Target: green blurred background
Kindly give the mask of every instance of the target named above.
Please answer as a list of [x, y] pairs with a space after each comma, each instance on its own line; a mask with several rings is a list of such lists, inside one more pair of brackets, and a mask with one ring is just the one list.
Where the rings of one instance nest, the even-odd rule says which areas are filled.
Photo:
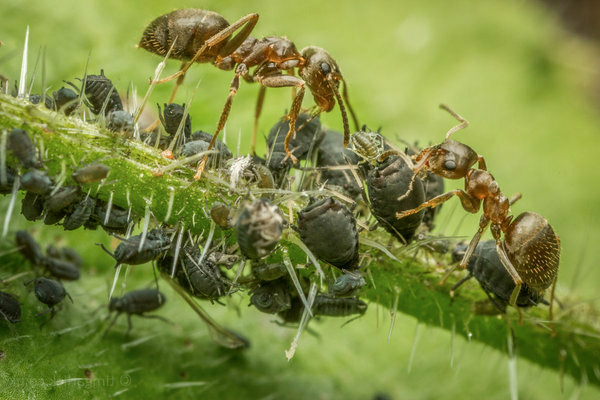
[[[599, 67], [598, 43], [570, 34], [552, 11], [533, 0], [500, 0], [480, 2], [461, 0], [343, 2], [306, 0], [295, 2], [243, 1], [228, 2], [210, 1], [93, 1], [61, 2], [4, 0], [0, 6], [0, 72], [13, 80], [18, 78], [25, 28], [30, 26], [30, 59], [32, 63], [40, 46], [47, 46], [47, 76], [52, 91], [82, 74], [90, 50], [90, 74], [102, 69], [122, 92], [132, 83], [142, 96], [160, 58], [135, 47], [146, 25], [156, 17], [177, 8], [196, 7], [217, 11], [230, 22], [252, 11], [261, 14], [253, 36], [286, 35], [301, 49], [309, 44], [324, 47], [335, 57], [349, 85], [351, 102], [361, 121], [392, 139], [417, 140], [423, 145], [440, 142], [455, 120], [437, 108], [440, 102], [447, 103], [471, 122], [470, 128], [454, 135], [484, 156], [490, 169], [506, 194], [524, 193], [512, 212], [535, 211], [547, 217], [563, 243], [557, 295], [597, 303], [599, 277], [593, 248], [600, 240], [600, 192], [597, 165], [600, 142]], [[268, 323], [271, 319], [246, 308], [247, 300], [238, 299], [244, 319], [233, 311], [209, 306], [210, 311], [251, 337], [254, 347], [242, 356], [216, 350], [195, 317], [176, 300], [167, 305], [178, 322], [173, 328], [136, 320], [138, 329], [155, 333], [157, 337], [127, 352], [120, 348], [122, 336], [112, 336], [96, 361], [99, 376], [116, 376], [137, 366], [128, 385], [83, 387], [86, 397], [103, 397], [129, 388], [119, 396], [200, 396], [204, 398], [372, 398], [376, 392], [388, 393], [393, 398], [475, 398], [502, 399], [510, 397], [507, 358], [483, 346], [454, 338], [446, 331], [417, 326], [416, 320], [399, 315], [389, 344], [387, 340], [389, 313], [373, 305], [365, 318], [340, 328], [341, 321], [329, 320], [315, 326], [321, 337], [303, 336], [297, 357], [288, 365], [283, 354], [294, 332]], [[0, 360], [1, 391], [17, 398], [77, 395], [82, 388], [71, 384], [29, 389], [24, 377], [60, 380], [72, 373], [68, 365], [86, 365], [98, 348], [82, 346], [74, 356], [67, 343], [44, 336], [46, 348], [0, 343], [22, 351], [20, 363]], [[187, 102], [197, 81], [201, 81], [190, 111], [194, 129], [214, 130], [233, 75], [206, 64], [192, 67], [176, 101]], [[600, 391], [565, 378], [565, 392], [561, 393], [558, 375], [518, 360], [518, 390], [521, 398], [599, 398]], [[242, 82], [227, 124], [227, 142], [235, 150], [238, 132], [242, 133], [242, 149], [248, 149], [258, 86]], [[80, 233], [65, 236], [67, 242], [85, 252], [96, 275], [87, 282], [98, 302], [103, 302], [111, 260], [87, 244], [107, 237], [91, 234], [83, 242]], [[454, 199], [443, 207], [437, 233], [470, 237], [476, 230], [479, 215], [465, 215]], [[258, 132], [265, 134], [290, 105], [289, 90], [269, 89]], [[83, 318], [89, 307], [77, 303], [68, 310], [76, 315], [57, 317], [56, 329]], [[341, 130], [338, 107], [321, 118], [330, 128]], [[171, 84], [156, 88], [150, 103], [165, 102], [172, 88]], [[212, 383], [183, 389], [167, 384], [182, 381]], [[60, 230], [45, 230], [38, 237], [56, 238]], [[164, 75], [175, 72], [180, 64], [172, 59]], [[182, 344], [194, 331], [192, 348]], [[145, 270], [138, 279], [145, 283], [150, 277]], [[460, 187], [462, 183], [447, 182], [447, 187]], [[305, 106], [313, 104], [311, 96], [306, 95]], [[60, 352], [56, 363], [47, 360]]]

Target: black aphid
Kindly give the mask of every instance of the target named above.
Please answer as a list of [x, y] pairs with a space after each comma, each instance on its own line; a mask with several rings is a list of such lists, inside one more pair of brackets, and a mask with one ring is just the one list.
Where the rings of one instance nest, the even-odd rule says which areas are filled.
[[89, 219], [95, 207], [95, 199], [91, 197], [86, 197], [74, 207], [73, 206], [73, 210], [65, 216], [63, 223], [63, 228], [66, 230], [73, 230], [77, 229], [85, 224]]
[[275, 281], [265, 282], [262, 283], [251, 291], [250, 303], [256, 307], [260, 311], [265, 313], [274, 314], [290, 309], [292, 306], [291, 302], [290, 289], [288, 282], [284, 279], [280, 279]]
[[27, 192], [24, 197], [22, 201], [21, 213], [25, 216], [26, 220], [33, 221], [40, 219], [44, 210], [43, 207], [46, 197], [29, 192]]
[[74, 112], [78, 105], [78, 94], [70, 88], [63, 87], [53, 93], [53, 97], [55, 104], [57, 110], [64, 112], [64, 114], [68, 116]]
[[[54, 100], [51, 96], [47, 95], [45, 97], [44, 104], [46, 108], [52, 110], [56, 110], [56, 105]], [[42, 95], [38, 94], [31, 94], [29, 97], [29, 101], [34, 104], [39, 104], [42, 100]]]
[[58, 279], [63, 280], [74, 281], [80, 279], [80, 271], [76, 264], [72, 261], [64, 258], [58, 258], [50, 256], [41, 256], [40, 263], [50, 275]]
[[251, 259], [259, 259], [264, 257], [271, 253], [275, 248], [281, 237], [285, 221], [282, 213], [278, 207], [274, 205], [268, 200], [263, 197], [254, 201], [245, 207], [238, 219], [236, 224], [237, 234], [237, 241], [244, 256]]
[[367, 304], [363, 301], [355, 297], [345, 298], [339, 298], [324, 294], [320, 294], [315, 297], [315, 299], [312, 310], [314, 315], [337, 316], [347, 316], [357, 314], [363, 315], [367, 309]]
[[79, 184], [87, 184], [100, 181], [106, 177], [111, 168], [101, 163], [93, 163], [79, 168], [72, 174], [72, 178]]
[[22, 230], [16, 232], [16, 244], [21, 254], [34, 265], [36, 265], [39, 263], [43, 256], [42, 252], [39, 245], [31, 235], [26, 231]]
[[128, 318], [128, 329], [126, 335], [127, 337], [132, 328], [131, 319], [131, 315], [137, 315], [142, 317], [160, 319], [166, 321], [163, 317], [152, 315], [145, 315], [145, 313], [156, 310], [164, 305], [166, 298], [162, 293], [155, 289], [142, 289], [129, 292], [121, 297], [112, 297], [109, 304], [109, 311], [111, 312], [115, 311], [116, 315], [107, 329], [105, 333], [106, 334], [114, 324], [119, 316], [123, 313], [126, 313]]
[[297, 229], [301, 239], [312, 252], [319, 258], [341, 269], [353, 269], [358, 268], [358, 232], [354, 215], [344, 204], [333, 198], [329, 197], [321, 200], [311, 199], [310, 203], [298, 213], [298, 225]]
[[30, 137], [26, 131], [22, 129], [15, 128], [8, 134], [7, 146], [19, 160], [21, 164], [24, 168], [39, 168], [42, 166], [37, 157], [36, 149]]
[[12, 295], [6, 292], [0, 291], [0, 317], [10, 323], [20, 322], [21, 314], [21, 310], [20, 305], [17, 299]]
[[357, 154], [343, 145], [343, 134], [332, 130], [327, 130], [318, 148], [317, 155], [317, 165], [319, 168], [319, 182], [329, 185], [339, 187], [353, 198], [359, 196], [361, 192], [360, 186], [349, 169], [339, 169], [335, 167], [343, 168], [349, 165], [357, 165], [360, 160]]
[[[113, 234], [126, 234], [129, 224], [132, 222], [133, 218], [129, 210], [124, 209], [113, 204], [109, 213], [108, 210], [108, 203], [102, 200], [98, 199], [96, 201], [96, 205], [88, 223], [84, 226], [89, 229], [95, 229], [99, 225], [106, 231]], [[108, 214], [108, 218], [105, 216]]]
[[133, 117], [129, 112], [122, 110], [113, 110], [108, 113], [106, 121], [106, 127], [110, 130], [116, 132], [132, 132], [134, 129], [134, 121]]
[[103, 105], [107, 102], [106, 106], [104, 110], [104, 115], [107, 116], [112, 111], [123, 110], [122, 102], [116, 89], [110, 79], [103, 75], [105, 71], [101, 70], [100, 75], [88, 75], [85, 80], [85, 87], [84, 92], [89, 104], [88, 105], [93, 114], [98, 114], [101, 112]]
[[52, 186], [52, 182], [45, 172], [38, 170], [34, 169], [25, 173], [21, 178], [21, 187], [25, 190], [30, 193], [42, 195], [47, 194], [51, 190]]
[[79, 187], [71, 186], [64, 186], [59, 189], [56, 193], [48, 197], [45, 203], [44, 207], [48, 212], [55, 213], [63, 211], [81, 199], [82, 194]]
[[348, 297], [355, 296], [366, 283], [365, 279], [359, 274], [350, 272], [347, 272], [336, 278], [329, 291], [336, 297]]
[[116, 260], [116, 267], [120, 264], [137, 265], [143, 264], [156, 259], [167, 251], [170, 245], [170, 237], [159, 227], [148, 232], [142, 246], [141, 251], [139, 247], [142, 240], [142, 234], [125, 239], [118, 245], [113, 254], [101, 245], [104, 250]]
[[[55, 280], [42, 277], [40, 277], [33, 280], [34, 286], [34, 292], [37, 299], [48, 306], [48, 310], [36, 314], [36, 317], [49, 313], [51, 314], [49, 319], [42, 323], [40, 327], [41, 327], [51, 320], [52, 320], [56, 312], [55, 306], [59, 304], [66, 296], [72, 301], [71, 296], [66, 291], [61, 283]], [[31, 284], [30, 282], [25, 285]]]
[[[159, 116], [166, 132], [171, 136], [175, 135], [185, 112], [185, 104], [181, 105], [174, 103], [169, 104], [164, 104], [164, 112], [158, 104]], [[188, 113], [182, 131], [182, 135], [187, 139], [189, 139], [191, 135], [191, 119]]]

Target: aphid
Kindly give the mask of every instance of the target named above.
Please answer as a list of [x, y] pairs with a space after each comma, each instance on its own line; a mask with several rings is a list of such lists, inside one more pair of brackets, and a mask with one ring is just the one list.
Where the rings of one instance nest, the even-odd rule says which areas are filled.
[[76, 205], [70, 213], [67, 213], [63, 222], [63, 228], [66, 230], [73, 230], [77, 229], [85, 224], [89, 219], [95, 207], [95, 199], [91, 197], [87, 196], [80, 202]]
[[332, 296], [325, 294], [320, 294], [315, 297], [313, 305], [313, 315], [338, 316], [347, 316], [355, 314], [359, 314], [361, 315], [365, 313], [367, 309], [367, 304], [361, 300], [355, 297], [343, 298], [332, 297]]
[[305, 307], [303, 303], [300, 298], [296, 296], [292, 296], [291, 301], [291, 307], [278, 313], [278, 316], [282, 319], [283, 324], [300, 323]]
[[[460, 280], [451, 290], [451, 294], [466, 281], [474, 277], [479, 283], [494, 305], [502, 312], [506, 312], [506, 307], [509, 302], [510, 297], [516, 285], [502, 263], [496, 250], [496, 245], [495, 241], [491, 240], [490, 241], [480, 242], [469, 260], [467, 268], [469, 273], [466, 277]], [[530, 307], [544, 301], [541, 293], [530, 290], [526, 284], [523, 284], [516, 300], [516, 306], [521, 307]], [[453, 260], [460, 260], [463, 256], [467, 246], [457, 246], [452, 255]]]
[[87, 184], [100, 181], [106, 177], [111, 168], [101, 163], [94, 163], [85, 166], [78, 169], [72, 174], [72, 178], [79, 184]]
[[66, 247], [61, 248], [60, 250], [51, 245], [49, 245], [46, 250], [46, 254], [50, 257], [62, 259], [67, 261], [71, 263], [78, 268], [83, 265], [83, 260], [79, 254], [74, 250], [70, 248]]
[[106, 128], [114, 132], [132, 132], [134, 129], [134, 123], [133, 116], [129, 112], [122, 110], [113, 110], [108, 113], [106, 120]]
[[[296, 136], [290, 140], [289, 146], [294, 157], [298, 160], [311, 159], [313, 153], [317, 150], [324, 135], [319, 117], [312, 118], [311, 114], [302, 113], [298, 115], [296, 123]], [[292, 166], [292, 159], [286, 155], [284, 142], [289, 131], [289, 124], [284, 117], [272, 127], [267, 138], [267, 143], [268, 153], [267, 157], [269, 169], [273, 172]]]
[[302, 241], [319, 258], [341, 269], [358, 269], [358, 232], [354, 215], [345, 205], [331, 197], [319, 200], [312, 199], [308, 205], [298, 213], [298, 225], [297, 230]]
[[58, 279], [72, 281], [78, 280], [80, 277], [80, 271], [74, 262], [66, 259], [61, 258], [57, 258], [50, 256], [41, 256], [39, 264], [43, 266], [49, 274]]
[[25, 284], [29, 285], [32, 281], [34, 285], [34, 292], [37, 299], [48, 306], [48, 310], [36, 314], [36, 317], [49, 313], [51, 314], [49, 319], [41, 324], [40, 328], [54, 318], [56, 311], [55, 306], [59, 304], [65, 297], [69, 297], [70, 300], [73, 301], [70, 295], [66, 291], [61, 283], [55, 280], [42, 277], [39, 277]]
[[353, 198], [358, 197], [361, 193], [361, 189], [358, 183], [349, 169], [338, 169], [334, 167], [345, 167], [349, 165], [357, 165], [360, 159], [355, 152], [344, 147], [342, 134], [332, 130], [328, 130], [324, 133], [324, 137], [317, 150], [317, 162], [316, 164], [319, 168], [319, 182], [325, 182], [329, 185], [340, 187]]
[[[91, 216], [89, 221], [85, 226], [89, 229], [95, 229], [98, 224], [108, 233], [117, 234], [125, 234], [130, 223], [134, 220], [129, 211], [113, 204], [109, 212], [107, 203], [103, 200], [97, 199], [93, 214]], [[108, 219], [106, 215], [108, 212]]]
[[141, 317], [159, 319], [168, 322], [165, 318], [155, 315], [145, 315], [145, 313], [156, 310], [164, 305], [166, 298], [162, 293], [155, 289], [142, 289], [129, 292], [121, 297], [112, 297], [109, 304], [109, 312], [116, 312], [116, 315], [105, 332], [105, 334], [108, 332], [122, 313], [126, 313], [128, 318], [128, 329], [125, 336], [127, 337], [132, 329], [131, 318], [132, 315], [137, 315]]
[[212, 219], [217, 225], [223, 229], [228, 229], [232, 227], [231, 220], [231, 209], [224, 204], [216, 202], [210, 210], [210, 214]]
[[53, 92], [53, 97], [57, 110], [64, 112], [65, 115], [69, 116], [74, 112], [78, 105], [78, 94], [70, 88], [62, 87], [58, 91]]
[[44, 196], [35, 194], [27, 191], [22, 201], [21, 213], [25, 216], [26, 220], [33, 221], [40, 219], [44, 211], [43, 206], [46, 198]]
[[20, 305], [17, 299], [12, 295], [6, 292], [0, 291], [0, 316], [9, 323], [13, 323], [20, 322], [21, 314], [21, 310]]
[[[523, 283], [527, 284], [531, 291], [542, 292], [556, 281], [560, 255], [560, 240], [546, 219], [540, 215], [532, 212], [524, 212], [514, 219], [510, 212], [510, 200], [504, 196], [492, 175], [487, 171], [484, 159], [468, 146], [450, 139], [451, 134], [467, 126], [468, 122], [445, 105], [440, 106], [462, 122], [448, 131], [445, 142], [425, 149], [416, 156], [417, 163], [413, 169], [415, 173], [424, 169], [448, 179], [465, 179], [465, 190], [454, 190], [435, 197], [413, 209], [397, 213], [398, 219], [414, 214], [427, 207], [435, 207], [457, 194], [465, 211], [477, 214], [483, 202], [483, 211], [478, 230], [471, 241], [460, 264], [461, 268], [467, 268], [469, 260], [479, 241], [481, 236], [491, 223], [491, 232], [496, 242], [496, 249], [502, 263], [511, 276], [516, 286], [510, 298], [510, 304], [514, 305]], [[472, 167], [478, 162], [478, 170]]]
[[32, 236], [26, 231], [21, 230], [16, 232], [15, 236], [16, 238], [16, 244], [21, 254], [34, 265], [36, 265], [39, 263], [43, 256], [42, 252], [38, 244]]
[[368, 130], [361, 130], [351, 135], [349, 140], [352, 151], [360, 157], [365, 162], [371, 165], [376, 165], [385, 154], [389, 148], [385, 143], [384, 137], [377, 132], [373, 132]]
[[385, 229], [404, 243], [409, 242], [420, 225], [423, 217], [424, 211], [414, 214], [409, 217], [401, 219], [396, 218], [396, 213], [401, 210], [412, 209], [425, 201], [425, 194], [420, 180], [413, 180], [414, 173], [402, 158], [397, 156], [391, 156], [369, 169], [367, 180], [368, 195], [372, 213]]
[[96, 115], [100, 113], [105, 103], [104, 114], [106, 117], [112, 111], [123, 111], [123, 106], [119, 94], [110, 79], [103, 75], [105, 71], [101, 70], [100, 75], [87, 75], [85, 78], [85, 85], [84, 92], [87, 99], [90, 110]]
[[[50, 96], [46, 95], [44, 100], [44, 104], [46, 108], [52, 110], [56, 110], [56, 105], [53, 98]], [[38, 94], [33, 94], [29, 96], [29, 101], [33, 104], [39, 104], [42, 100], [42, 95]]]
[[77, 202], [81, 198], [82, 194], [79, 187], [73, 186], [62, 186], [55, 194], [48, 197], [45, 203], [44, 208], [49, 212], [55, 213], [63, 211], [73, 204]]
[[250, 303], [256, 307], [260, 311], [265, 313], [274, 314], [287, 310], [291, 308], [291, 299], [288, 282], [283, 279], [262, 283], [251, 291]]
[[123, 240], [116, 248], [114, 254], [109, 251], [101, 243], [101, 247], [117, 261], [115, 267], [120, 264], [137, 265], [143, 264], [156, 259], [170, 248], [170, 238], [161, 228], [149, 230], [141, 249], [139, 248], [143, 235], [141, 234]]
[[256, 260], [264, 257], [271, 253], [277, 245], [281, 237], [285, 221], [282, 213], [278, 207], [270, 203], [270, 201], [264, 198], [260, 198], [247, 205], [240, 215], [236, 223], [237, 235], [237, 241], [240, 247], [241, 252], [245, 257]]
[[287, 275], [288, 273], [286, 267], [283, 263], [269, 263], [271, 264], [263, 263], [252, 263], [252, 274], [258, 279], [262, 281], [272, 281]]
[[350, 297], [355, 296], [366, 283], [365, 279], [359, 274], [350, 272], [345, 272], [345, 273], [337, 277], [330, 289], [331, 294], [332, 294], [336, 297]]
[[48, 193], [52, 187], [52, 182], [45, 172], [34, 169], [26, 172], [21, 178], [21, 187], [28, 192], [35, 194], [43, 195]]
[[213, 301], [227, 294], [230, 284], [221, 271], [216, 265], [206, 260], [199, 264], [195, 261], [199, 258], [188, 256], [181, 261], [183, 268], [178, 270], [177, 277], [180, 284], [183, 287], [194, 296], [199, 298]]
[[[172, 136], [176, 134], [182, 119], [185, 112], [185, 103], [181, 105], [173, 103], [169, 104], [164, 103], [164, 111], [158, 106], [160, 119], [167, 133]], [[191, 119], [188, 113], [182, 130], [183, 138], [189, 139], [191, 135]]]
[[[200, 131], [195, 131], [191, 136], [189, 141], [184, 144], [182, 148], [182, 155], [185, 157], [189, 157], [199, 153], [204, 152], [209, 150], [209, 146], [212, 136], [206, 132]], [[217, 140], [213, 147], [217, 150], [218, 154], [211, 154], [208, 158], [209, 165], [218, 165], [223, 161], [231, 159], [233, 155], [224, 142]]]
[[7, 141], [7, 146], [19, 160], [21, 164], [24, 168], [39, 168], [42, 166], [37, 157], [36, 149], [31, 139], [26, 131], [22, 129], [13, 128], [11, 132], [9, 133]]

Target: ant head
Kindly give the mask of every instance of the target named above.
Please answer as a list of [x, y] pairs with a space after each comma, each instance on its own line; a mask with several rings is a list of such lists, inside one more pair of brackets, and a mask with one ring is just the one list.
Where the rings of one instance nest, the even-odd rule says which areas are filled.
[[478, 156], [476, 152], [468, 146], [462, 143], [447, 138], [443, 143], [425, 149], [418, 154], [416, 158], [417, 163], [414, 169], [415, 173], [424, 168], [439, 176], [449, 179], [461, 179], [465, 177], [470, 169], [478, 160]]
[[302, 50], [302, 55], [305, 59], [305, 66], [299, 70], [300, 77], [305, 80], [314, 97], [315, 101], [322, 110], [326, 112], [331, 110], [335, 104], [335, 93], [338, 89], [340, 80], [343, 80], [341, 73], [337, 64], [328, 52], [321, 48], [313, 46], [309, 46]]

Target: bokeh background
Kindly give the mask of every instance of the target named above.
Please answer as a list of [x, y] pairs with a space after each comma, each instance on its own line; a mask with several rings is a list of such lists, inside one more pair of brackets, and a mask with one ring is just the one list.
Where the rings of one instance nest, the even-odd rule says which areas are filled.
[[[447, 103], [471, 122], [470, 127], [454, 136], [483, 155], [505, 194], [523, 193], [523, 198], [512, 208], [515, 215], [528, 209], [545, 215], [560, 236], [562, 248], [558, 296], [597, 305], [599, 276], [595, 246], [600, 242], [598, 153], [600, 149], [600, 56], [597, 29], [600, 13], [591, 1], [498, 0], [482, 2], [459, 0], [343, 2], [307, 0], [292, 2], [252, 1], [128, 1], [29, 1], [5, 0], [0, 5], [0, 73], [17, 80], [26, 25], [30, 27], [30, 61], [34, 60], [40, 46], [46, 46], [48, 83], [51, 91], [82, 75], [89, 53], [89, 73], [103, 69], [121, 92], [133, 85], [141, 95], [161, 58], [135, 47], [146, 25], [155, 18], [176, 8], [197, 7], [217, 11], [230, 22], [252, 11], [261, 14], [254, 36], [285, 35], [300, 49], [310, 44], [326, 48], [338, 62], [348, 83], [351, 102], [361, 122], [380, 131], [393, 142], [401, 139], [426, 145], [439, 142], [456, 120], [438, 109], [438, 103]], [[123, 336], [110, 335], [105, 342], [81, 343], [72, 350], [67, 337], [60, 340], [44, 332], [44, 340], [16, 346], [0, 337], [0, 347], [22, 350], [0, 364], [0, 393], [10, 393], [11, 398], [74, 396], [80, 392], [91, 398], [117, 394], [122, 397], [161, 395], [173, 398], [270, 398], [369, 399], [382, 392], [394, 399], [474, 398], [505, 399], [510, 395], [507, 357], [478, 344], [455, 338], [448, 332], [419, 325], [414, 319], [400, 315], [388, 344], [389, 311], [373, 305], [365, 317], [342, 328], [336, 319], [313, 325], [319, 336], [304, 335], [296, 358], [288, 364], [283, 355], [295, 331], [270, 324], [270, 319], [246, 307], [246, 299], [237, 299], [238, 309], [209, 306], [209, 311], [252, 338], [253, 348], [241, 356], [215, 349], [198, 319], [173, 295], [166, 312], [177, 320], [174, 327], [136, 320], [137, 333], [150, 339], [136, 346], [122, 348]], [[187, 102], [200, 81], [190, 112], [194, 129], [214, 130], [233, 74], [205, 64], [192, 67], [176, 101]], [[600, 390], [565, 377], [561, 393], [560, 376], [518, 359], [518, 392], [521, 398], [599, 398]], [[90, 243], [109, 240], [103, 235], [65, 234], [59, 230], [47, 229], [36, 233], [40, 239], [61, 240], [85, 253], [93, 278], [70, 291], [90, 294], [100, 304], [104, 299], [112, 261]], [[227, 124], [227, 143], [234, 149], [241, 132], [242, 150], [248, 149], [258, 85], [242, 82]], [[471, 236], [476, 231], [478, 216], [466, 215], [453, 199], [442, 208], [437, 234]], [[258, 133], [265, 134], [290, 105], [289, 90], [269, 89]], [[53, 384], [93, 364], [98, 377], [115, 377], [114, 385]], [[55, 329], [85, 320], [93, 304], [74, 303], [55, 323]], [[165, 84], [154, 91], [150, 104], [166, 102], [173, 86]], [[342, 130], [337, 107], [321, 118], [330, 128]], [[141, 283], [152, 279], [149, 270], [132, 272]], [[169, 61], [165, 74], [177, 71], [179, 62]], [[14, 229], [31, 226], [22, 221], [14, 221]], [[0, 334], [8, 338], [10, 331], [0, 325]], [[463, 182], [447, 182], [447, 187], [460, 187]], [[128, 384], [118, 382], [123, 375], [131, 377]], [[181, 388], [173, 383], [198, 382]], [[308, 93], [304, 105], [314, 104]], [[259, 154], [264, 152], [264, 141], [260, 140]]]

